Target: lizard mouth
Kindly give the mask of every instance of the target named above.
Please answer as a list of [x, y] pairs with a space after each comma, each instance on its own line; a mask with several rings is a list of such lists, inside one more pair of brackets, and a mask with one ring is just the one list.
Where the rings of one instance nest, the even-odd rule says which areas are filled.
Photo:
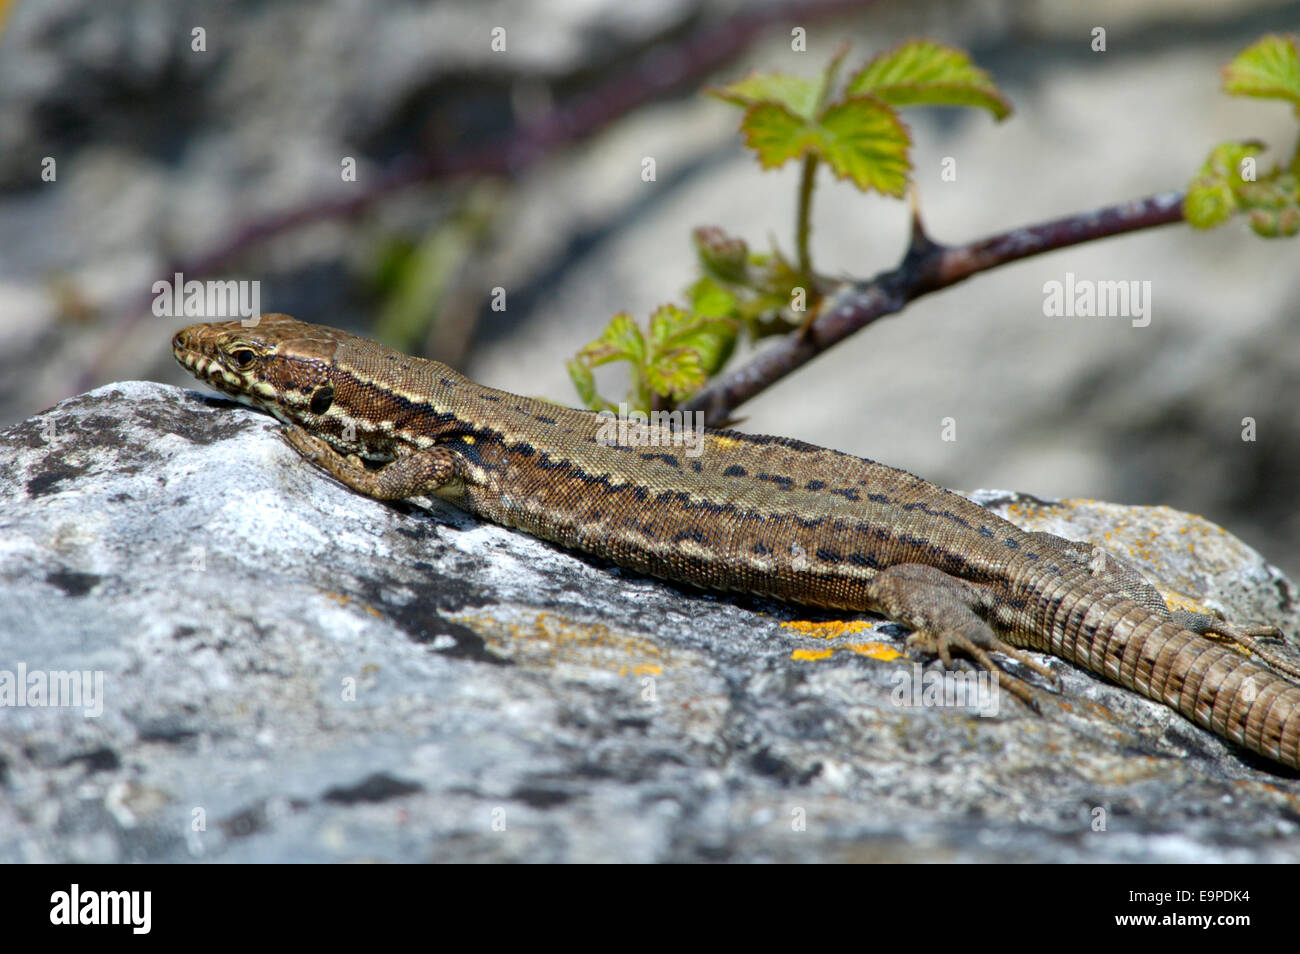
[[172, 349], [174, 357], [181, 366], [200, 379], [215, 386], [223, 369], [213, 353], [206, 353], [201, 344], [201, 335], [199, 326], [190, 326], [174, 334], [172, 341]]
[[259, 407], [247, 396], [247, 381], [224, 366], [213, 338], [211, 326], [199, 324], [186, 327], [176, 333], [172, 339], [173, 355], [179, 364], [199, 380], [243, 403]]

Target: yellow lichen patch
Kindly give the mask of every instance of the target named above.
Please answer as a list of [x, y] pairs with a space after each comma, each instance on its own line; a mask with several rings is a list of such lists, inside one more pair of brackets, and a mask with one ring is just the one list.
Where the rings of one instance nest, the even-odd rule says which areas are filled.
[[[325, 591], [325, 596], [335, 601], [340, 605], [345, 606], [351, 604], [355, 601], [349, 596], [331, 591]], [[362, 610], [378, 618], [383, 618], [383, 613], [374, 607], [364, 603], [359, 605]]]
[[1207, 605], [1188, 595], [1162, 586], [1157, 586], [1157, 591], [1168, 607], [1172, 610], [1182, 610], [1204, 614], [1213, 615], [1212, 611]]
[[[804, 621], [782, 622], [780, 626], [802, 636], [825, 640], [833, 640], [870, 629], [873, 624], [865, 620], [842, 621], [831, 620], [822, 622]], [[859, 642], [824, 648], [792, 650], [791, 659], [813, 661], [830, 658], [836, 651], [845, 650], [882, 661], [892, 661], [904, 655], [888, 644], [878, 642]]]
[[476, 632], [492, 651], [521, 665], [544, 668], [566, 665], [607, 670], [623, 676], [661, 675], [673, 661], [660, 646], [647, 638], [613, 629], [605, 625], [574, 621], [551, 613], [539, 613], [525, 622], [511, 622], [468, 614], [451, 618]]
[[846, 648], [860, 655], [883, 661], [891, 661], [903, 657], [903, 654], [893, 647], [883, 643], [875, 642], [849, 644]]
[[635, 676], [656, 675], [662, 675], [662, 667], [656, 665], [646, 664], [630, 668], [624, 666], [619, 669], [619, 675], [624, 676], [630, 674]]
[[834, 639], [848, 634], [860, 632], [869, 628], [872, 624], [866, 621], [843, 621], [834, 620], [825, 622], [802, 621], [781, 622], [781, 627], [795, 632], [801, 635], [822, 639]]

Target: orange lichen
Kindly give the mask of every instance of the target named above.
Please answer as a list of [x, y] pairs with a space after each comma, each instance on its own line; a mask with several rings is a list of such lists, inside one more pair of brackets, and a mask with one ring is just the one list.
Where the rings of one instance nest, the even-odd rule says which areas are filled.
[[822, 622], [806, 621], [783, 622], [779, 625], [802, 635], [822, 639], [833, 639], [852, 633], [860, 632], [871, 627], [872, 623], [860, 620], [848, 621], [831, 620]]
[[883, 643], [875, 642], [849, 644], [846, 648], [860, 655], [883, 661], [891, 661], [903, 657], [904, 654], [893, 647]]

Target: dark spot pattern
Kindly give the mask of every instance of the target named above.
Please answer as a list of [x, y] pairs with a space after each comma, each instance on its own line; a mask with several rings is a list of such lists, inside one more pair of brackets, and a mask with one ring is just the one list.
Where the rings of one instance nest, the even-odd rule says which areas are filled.
[[648, 461], [652, 461], [659, 460], [668, 465], [680, 469], [681, 465], [679, 459], [674, 455], [666, 453], [644, 453], [640, 455], [641, 459]]

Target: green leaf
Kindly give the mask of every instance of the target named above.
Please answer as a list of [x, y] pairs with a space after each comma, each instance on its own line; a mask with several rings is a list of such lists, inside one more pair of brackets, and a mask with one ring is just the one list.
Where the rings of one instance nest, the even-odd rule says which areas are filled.
[[1294, 37], [1272, 34], [1267, 35], [1237, 55], [1231, 63], [1222, 68], [1224, 91], [1230, 94], [1256, 97], [1285, 99], [1300, 108], [1300, 58]]
[[1184, 203], [1184, 217], [1192, 227], [1206, 229], [1226, 221], [1240, 207], [1241, 191], [1247, 184], [1241, 178], [1242, 159], [1256, 156], [1263, 148], [1263, 144], [1256, 141], [1223, 142], [1215, 146], [1196, 176], [1189, 185], [1187, 197]]
[[824, 78], [817, 81], [812, 81], [791, 75], [778, 73], [764, 74], [755, 73], [741, 80], [723, 87], [710, 88], [707, 93], [736, 105], [747, 108], [760, 103], [767, 103], [783, 107], [797, 118], [812, 120], [823, 89]]
[[[675, 305], [663, 305], [653, 313], [650, 320], [653, 355], [648, 363], [647, 379], [652, 388], [660, 394], [670, 394], [676, 401], [687, 397], [704, 384], [708, 375], [716, 372], [729, 357], [738, 333], [738, 323], [726, 315], [713, 316], [688, 313]], [[691, 288], [707, 306], [726, 309], [728, 313], [734, 309], [735, 298], [705, 278]]]
[[911, 166], [907, 153], [909, 139], [906, 130], [892, 109], [867, 96], [855, 96], [831, 106], [817, 123], [805, 122], [781, 106], [765, 103], [750, 108], [742, 124], [748, 145], [756, 151], [763, 168], [774, 168], [810, 152], [825, 161], [839, 178], [848, 178], [864, 191], [874, 188], [885, 194], [901, 197], [905, 191]]
[[640, 330], [628, 312], [620, 312], [613, 317], [597, 340], [590, 343], [579, 352], [579, 357], [588, 359], [591, 366], [597, 366], [619, 360], [627, 360], [639, 366], [644, 362], [646, 352], [645, 343]]
[[669, 396], [678, 401], [685, 399], [704, 385], [706, 378], [699, 352], [689, 348], [679, 348], [657, 355], [655, 360], [646, 370], [646, 381], [655, 393]]
[[606, 403], [597, 395], [594, 377], [588, 365], [579, 359], [572, 359], [566, 363], [566, 368], [583, 405], [591, 410], [600, 410]]
[[775, 168], [794, 158], [798, 158], [815, 145], [816, 138], [809, 123], [784, 107], [770, 102], [763, 102], [748, 108], [742, 123], [747, 145], [758, 154], [760, 165], [765, 168]]
[[1300, 232], [1300, 207], [1292, 206], [1282, 209], [1273, 209], [1257, 208], [1251, 211], [1248, 221], [1253, 231], [1265, 238], [1290, 237]]
[[655, 354], [661, 349], [677, 334], [691, 325], [693, 320], [691, 316], [678, 306], [670, 304], [665, 304], [656, 309], [650, 316], [650, 340]]
[[738, 302], [736, 296], [708, 277], [703, 277], [691, 285], [688, 290], [692, 312], [699, 317], [711, 317], [730, 318], [735, 316]]
[[869, 96], [852, 96], [828, 108], [822, 118], [816, 143], [817, 151], [839, 178], [848, 178], [864, 191], [873, 188], [884, 194], [901, 197], [905, 192], [911, 167], [907, 152], [910, 142], [906, 129], [893, 110]]
[[704, 374], [709, 375], [717, 373], [730, 357], [738, 336], [738, 323], [730, 319], [720, 318], [709, 318], [700, 320], [697, 326], [678, 336], [673, 343], [693, 351], [700, 357], [700, 365]]
[[1230, 218], [1237, 206], [1235, 198], [1229, 185], [1225, 180], [1212, 177], [1199, 177], [1189, 186], [1184, 203], [1184, 217], [1189, 224], [1196, 228], [1207, 229], [1220, 224]]
[[1004, 119], [1013, 109], [987, 72], [975, 66], [964, 51], [925, 40], [909, 42], [876, 56], [848, 81], [847, 95], [870, 94], [890, 106], [923, 105], [972, 106], [988, 109], [999, 120]]

